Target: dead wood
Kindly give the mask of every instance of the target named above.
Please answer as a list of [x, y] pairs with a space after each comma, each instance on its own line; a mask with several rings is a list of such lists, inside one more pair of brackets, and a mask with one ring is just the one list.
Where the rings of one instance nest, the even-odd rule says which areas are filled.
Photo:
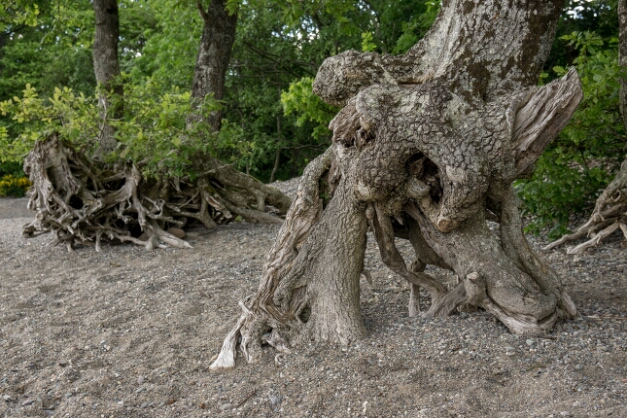
[[219, 224], [231, 222], [238, 216], [250, 222], [282, 222], [276, 215], [286, 214], [291, 200], [277, 190], [266, 186], [251, 177], [241, 173], [213, 158], [207, 158], [205, 174], [192, 179], [144, 179], [138, 167], [131, 164], [110, 168], [99, 162], [93, 163], [81, 153], [62, 141], [57, 134], [52, 134], [46, 140], [39, 142], [25, 160], [24, 169], [33, 185], [29, 195], [29, 209], [35, 212], [35, 219], [24, 227], [24, 236], [31, 237], [51, 232], [55, 235], [55, 243], [64, 243], [70, 251], [76, 244], [94, 245], [98, 252], [103, 243], [129, 242], [144, 246], [148, 249], [170, 246], [182, 248], [189, 247], [188, 243], [168, 230], [172, 227], [181, 228], [194, 218], [210, 230]]
[[575, 230], [572, 234], [568, 234], [546, 246], [543, 250], [550, 250], [566, 243], [574, 241], [585, 237], [589, 239], [567, 250], [567, 254], [582, 254], [589, 248], [596, 246], [607, 236], [620, 229], [627, 240], [627, 159], [622, 164], [620, 170], [616, 175], [614, 179], [597, 199], [595, 207], [588, 221]]

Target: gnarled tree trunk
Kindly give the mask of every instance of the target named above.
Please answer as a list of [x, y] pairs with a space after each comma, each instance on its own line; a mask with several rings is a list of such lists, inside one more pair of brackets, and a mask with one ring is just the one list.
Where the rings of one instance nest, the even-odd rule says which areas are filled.
[[[588, 221], [571, 234], [566, 235], [544, 248], [549, 250], [565, 243], [574, 241], [585, 237], [587, 240], [567, 250], [567, 254], [580, 254], [599, 243], [603, 239], [616, 231], [620, 230], [627, 240], [627, 159], [625, 159], [614, 179], [598, 198], [592, 214]], [[619, 63], [621, 67], [627, 68], [627, 0], [619, 0], [618, 5], [619, 35]], [[627, 80], [620, 78], [620, 109], [625, 127], [627, 130]]]
[[[346, 343], [363, 334], [359, 305], [357, 272], [362, 266], [366, 219], [373, 230], [384, 262], [413, 286], [425, 287], [431, 297], [431, 306], [426, 315], [445, 316], [456, 310], [480, 307], [496, 315], [514, 334], [545, 335], [559, 317], [575, 317], [576, 310], [555, 272], [533, 251], [525, 239], [512, 181], [529, 174], [544, 148], [567, 122], [583, 96], [576, 71], [541, 88], [535, 86], [541, 67], [549, 52], [563, 1], [526, 0], [514, 2], [443, 0], [441, 11], [428, 35], [402, 57], [349, 51], [325, 60], [314, 82], [314, 92], [328, 103], [344, 107], [331, 123], [333, 146], [307, 168], [294, 203], [267, 259], [258, 293], [242, 304], [244, 313], [226, 340], [212, 370], [233, 367], [238, 343], [248, 361], [254, 360], [262, 340], [282, 350], [298, 339], [309, 338]], [[426, 263], [453, 270], [462, 280], [452, 290], [424, 272]], [[410, 269], [395, 247], [394, 235], [410, 239], [417, 257]], [[487, 227], [487, 218], [500, 223], [498, 236]], [[416, 300], [412, 300], [409, 311], [416, 312]]]

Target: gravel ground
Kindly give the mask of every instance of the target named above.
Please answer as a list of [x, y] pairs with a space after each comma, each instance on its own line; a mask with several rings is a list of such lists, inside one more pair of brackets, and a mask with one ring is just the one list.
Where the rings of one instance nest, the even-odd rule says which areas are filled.
[[[627, 417], [627, 263], [624, 246], [618, 237], [576, 259], [559, 249], [545, 254], [562, 276], [582, 315], [578, 319], [559, 323], [550, 339], [516, 337], [486, 312], [454, 315], [444, 319], [407, 318], [408, 286], [381, 263], [375, 242], [370, 235], [365, 264], [372, 273], [374, 285], [362, 282], [363, 315], [370, 336], [347, 349], [326, 344], [311, 344], [295, 347], [291, 354], [280, 354], [268, 348], [259, 362], [248, 366], [240, 357], [233, 372], [209, 373], [210, 359], [219, 352], [222, 340], [240, 313], [237, 301], [256, 290], [265, 256], [278, 227], [235, 223], [209, 233], [199, 228], [187, 234], [193, 250], [166, 249], [149, 252], [131, 245], [105, 246], [100, 254], [84, 246], [69, 254], [64, 248], [47, 246], [49, 235], [28, 240], [21, 238], [21, 225], [27, 222], [24, 199], [0, 199], [0, 417], [198, 417], [229, 416], [264, 417], [589, 417]], [[454, 278], [444, 271], [431, 269], [431, 273], [452, 285]], [[288, 193], [295, 193], [295, 181], [276, 184]], [[409, 258], [411, 246], [399, 240], [399, 250]], [[532, 243], [537, 249], [544, 243], [534, 239]]]

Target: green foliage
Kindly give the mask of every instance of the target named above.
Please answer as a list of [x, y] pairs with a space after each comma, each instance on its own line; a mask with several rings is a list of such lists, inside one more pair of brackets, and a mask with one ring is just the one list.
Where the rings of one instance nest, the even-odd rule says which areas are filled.
[[[130, 82], [134, 84], [141, 84], [149, 81], [163, 92], [168, 92], [175, 88], [186, 90], [191, 88], [196, 59], [203, 26], [202, 20], [198, 12], [195, 2], [170, 0], [151, 0], [151, 3], [143, 3], [143, 11], [134, 13], [144, 20], [134, 20], [133, 26], [140, 25], [142, 21], [150, 22], [132, 31], [138, 40], [135, 46], [135, 51], [131, 54], [126, 54], [122, 67], [130, 76]], [[127, 11], [120, 9], [122, 24], [126, 19]], [[121, 26], [121, 30], [131, 26], [130, 22]]]
[[40, 12], [39, 6], [36, 1], [20, 0], [3, 0], [0, 4], [0, 30], [5, 30], [7, 26], [22, 25], [35, 26], [37, 23], [37, 19]]
[[[234, 158], [250, 152], [250, 146], [242, 137], [240, 129], [227, 123], [219, 135], [211, 133], [203, 118], [220, 106], [212, 97], [208, 97], [192, 110], [189, 92], [181, 93], [177, 90], [159, 95], [159, 88], [148, 82], [141, 86], [126, 85], [124, 103], [125, 117], [118, 119], [107, 118], [106, 122], [115, 128], [115, 136], [118, 142], [118, 148], [105, 158], [110, 162], [131, 162], [140, 166], [144, 176], [192, 177], [197, 174], [192, 159], [201, 155], [227, 154]], [[0, 103], [0, 111], [5, 116], [9, 116], [22, 127], [20, 135], [14, 138], [0, 134], [0, 161], [20, 161], [33, 148], [36, 141], [44, 139], [52, 132], [57, 132], [63, 140], [70, 142], [78, 149], [90, 156], [96, 155], [99, 135], [104, 122], [101, 118], [96, 96], [77, 95], [70, 88], [56, 89], [52, 97], [47, 99], [40, 97], [34, 88], [28, 85], [21, 96]], [[198, 116], [195, 123], [191, 123], [189, 117], [192, 113]]]
[[27, 190], [31, 185], [30, 181], [24, 176], [17, 177], [11, 174], [6, 174], [8, 175], [0, 176], [0, 196], [20, 197], [24, 196]]
[[329, 105], [324, 102], [312, 92], [313, 77], [304, 77], [299, 80], [292, 82], [289, 87], [288, 91], [281, 92], [281, 101], [285, 115], [289, 115], [293, 113], [297, 114], [296, 125], [301, 127], [308, 121], [317, 124], [312, 133], [313, 137], [319, 140], [327, 139], [329, 135], [328, 125], [339, 109]]
[[548, 73], [554, 66], [568, 66], [579, 56], [579, 52], [569, 40], [563, 39], [564, 35], [569, 35], [575, 32], [581, 33], [590, 32], [594, 32], [603, 39], [607, 40], [618, 36], [617, 0], [595, 0], [591, 1], [569, 0], [565, 6], [559, 20], [557, 35], [555, 39], [548, 59], [545, 64], [545, 71]]
[[432, 1], [424, 1], [422, 5], [422, 12], [413, 14], [411, 18], [407, 21], [402, 23], [402, 34], [399, 36], [395, 46], [392, 51], [395, 54], [401, 54], [406, 52], [422, 38], [431, 27], [440, 9], [440, 0], [434, 0]]
[[372, 32], [366, 32], [362, 33], [362, 44], [361, 48], [363, 52], [372, 52], [376, 50], [377, 49], [377, 45], [373, 42], [373, 36]]
[[[574, 32], [560, 38], [579, 51], [579, 55], [573, 60], [582, 82], [584, 98], [569, 123], [538, 161], [536, 171], [532, 179], [517, 183], [517, 189], [526, 204], [526, 212], [534, 216], [528, 230], [537, 232], [548, 227], [551, 239], [566, 233], [570, 217], [576, 213], [584, 213], [589, 211], [598, 195], [611, 179], [623, 159], [625, 147], [625, 132], [619, 109], [619, 78], [626, 76], [617, 63], [616, 38], [605, 41], [594, 32]], [[562, 77], [567, 71], [563, 66], [554, 66], [552, 73]]]
[[9, 116], [16, 124], [20, 125], [20, 134], [15, 137], [4, 135], [0, 136], [0, 162], [20, 162], [34, 146], [37, 141], [43, 139], [52, 132], [59, 132], [63, 138], [82, 148], [95, 144], [94, 138], [98, 137], [99, 127], [99, 113], [94, 99], [88, 98], [81, 93], [77, 95], [69, 88], [55, 89], [53, 96], [48, 99], [42, 98], [33, 87], [27, 84], [21, 97], [16, 96], [0, 103], [0, 111], [3, 116]]
[[195, 148], [200, 145], [198, 152], [204, 151], [202, 141], [208, 134], [199, 122], [187, 133], [186, 126], [186, 117], [191, 113], [190, 92], [180, 93], [176, 90], [162, 95], [157, 95], [152, 91], [153, 85], [149, 83], [142, 86], [127, 85], [125, 89], [124, 106], [125, 118], [120, 120], [111, 120], [110, 124], [115, 128], [115, 136], [119, 143], [116, 155], [109, 156], [109, 159], [119, 158], [123, 160], [140, 164], [144, 175], [149, 176], [165, 175], [180, 177], [185, 176], [185, 169], [192, 166], [190, 148]]

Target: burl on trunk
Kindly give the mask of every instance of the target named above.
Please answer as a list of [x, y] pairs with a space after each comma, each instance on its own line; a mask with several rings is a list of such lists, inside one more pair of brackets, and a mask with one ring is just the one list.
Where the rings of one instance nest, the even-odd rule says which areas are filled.
[[[564, 77], [540, 88], [535, 85], [551, 45], [563, 1], [523, 0], [517, 2], [445, 0], [439, 15], [428, 35], [402, 57], [349, 51], [325, 60], [314, 83], [314, 92], [328, 103], [344, 107], [331, 123], [333, 146], [306, 168], [297, 197], [269, 255], [257, 294], [242, 302], [243, 315], [225, 341], [218, 359], [211, 366], [212, 370], [233, 367], [238, 344], [247, 361], [254, 361], [263, 341], [283, 351], [294, 341], [312, 338], [345, 344], [364, 335], [359, 303], [359, 277], [362, 272], [367, 227], [372, 227], [383, 261], [411, 284], [410, 314], [416, 314], [417, 285], [426, 289], [431, 297], [431, 307], [424, 315], [447, 316], [456, 309], [483, 308], [496, 316], [516, 334], [542, 335], [551, 329], [558, 317], [573, 317], [577, 314], [556, 273], [532, 250], [524, 236], [513, 181], [529, 174], [544, 148], [566, 124], [582, 97], [578, 75], [572, 70]], [[428, 263], [454, 271], [461, 280], [452, 290], [423, 271]], [[410, 239], [417, 257], [409, 268], [395, 247], [394, 236]], [[488, 228], [487, 219], [500, 223], [498, 236]]]

